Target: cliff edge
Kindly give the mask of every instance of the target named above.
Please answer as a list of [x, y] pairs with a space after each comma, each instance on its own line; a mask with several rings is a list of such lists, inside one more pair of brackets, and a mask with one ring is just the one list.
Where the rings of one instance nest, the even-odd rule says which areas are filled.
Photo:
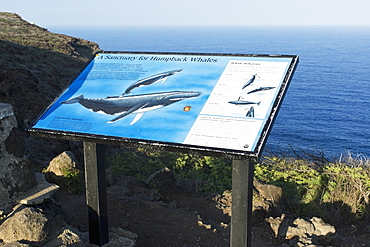
[[53, 33], [44, 28], [29, 23], [16, 14], [0, 12], [0, 102], [12, 104], [20, 127], [27, 127], [52, 101], [67, 85], [74, 76], [78, 73], [81, 68], [92, 56], [96, 52], [100, 50], [98, 44], [85, 40], [65, 35]]

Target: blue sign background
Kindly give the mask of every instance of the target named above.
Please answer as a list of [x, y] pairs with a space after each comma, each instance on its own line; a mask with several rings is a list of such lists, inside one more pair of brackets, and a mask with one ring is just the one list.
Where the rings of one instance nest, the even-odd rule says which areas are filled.
[[[142, 54], [120, 53], [99, 53], [86, 67], [59, 98], [49, 107], [32, 128], [50, 130], [129, 138], [174, 143], [183, 143], [185, 138], [201, 111], [209, 96], [230, 60], [287, 62], [288, 64], [292, 61], [292, 57], [257, 57], [213, 55], [169, 54]], [[112, 123], [108, 123], [118, 115], [102, 114], [91, 111], [79, 103], [71, 104], [62, 104], [65, 102], [81, 95], [86, 99], [99, 99], [117, 96], [127, 97], [157, 93], [170, 92], [174, 91], [195, 92], [200, 92], [199, 96], [184, 99], [164, 107], [145, 112], [141, 118], [131, 125], [136, 113], [130, 114]], [[157, 82], [147, 86], [133, 88], [128, 94], [122, 96], [127, 88], [138, 80], [172, 70], [182, 70], [167, 77], [164, 82]]]

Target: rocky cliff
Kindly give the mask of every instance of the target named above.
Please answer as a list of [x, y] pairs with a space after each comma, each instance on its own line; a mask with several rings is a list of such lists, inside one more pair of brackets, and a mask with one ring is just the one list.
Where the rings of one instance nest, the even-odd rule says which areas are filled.
[[97, 44], [89, 41], [60, 34], [52, 33], [45, 29], [29, 23], [25, 21], [17, 14], [5, 13], [0, 12], [0, 102], [12, 104], [20, 127], [27, 127], [45, 108], [67, 85], [73, 77], [91, 57], [93, 53], [100, 50]]
[[[0, 102], [9, 104], [13, 106], [19, 129], [17, 133], [25, 139], [26, 145], [24, 150], [31, 161], [36, 165], [42, 160], [47, 161], [67, 149], [68, 151], [69, 142], [54, 140], [48, 140], [40, 138], [30, 138], [22, 131], [29, 126], [36, 118], [67, 86], [72, 78], [77, 74], [87, 61], [91, 58], [94, 53], [100, 50], [98, 44], [78, 38], [60, 34], [52, 33], [45, 29], [27, 22], [16, 14], [0, 12]], [[18, 148], [17, 142], [13, 142], [14, 148]]]
[[[27, 207], [30, 201], [24, 203], [20, 202], [21, 198], [36, 195], [40, 192], [51, 189], [55, 189], [54, 185], [42, 184], [37, 185], [38, 181], [34, 175], [35, 171], [40, 170], [41, 163], [37, 162], [37, 157], [42, 157], [46, 160], [63, 150], [69, 149], [61, 146], [70, 144], [56, 140], [45, 140], [29, 137], [24, 130], [52, 101], [62, 90], [99, 48], [97, 44], [84, 40], [64, 35], [51, 33], [45, 29], [29, 23], [16, 14], [0, 12], [0, 236], [0, 246], [5, 242], [12, 242], [20, 239], [40, 242], [41, 246], [50, 238], [48, 232], [56, 232], [49, 227], [56, 225], [54, 220], [43, 207], [53, 207], [52, 214], [56, 214], [54, 203], [44, 204], [40, 207]], [[59, 228], [63, 228], [65, 224], [61, 218]], [[41, 226], [40, 231], [35, 230], [32, 226]], [[40, 237], [36, 239], [33, 238], [39, 233]], [[39, 203], [43, 203], [44, 197]], [[17, 215], [21, 217], [12, 217]]]

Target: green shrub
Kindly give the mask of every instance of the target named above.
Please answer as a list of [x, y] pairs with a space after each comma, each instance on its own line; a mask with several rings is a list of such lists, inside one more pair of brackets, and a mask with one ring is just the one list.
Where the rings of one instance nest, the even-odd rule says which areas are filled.
[[166, 167], [173, 171], [178, 181], [181, 181], [185, 179], [191, 179], [196, 181], [201, 185], [198, 190], [201, 192], [220, 193], [225, 190], [231, 189], [231, 161], [226, 159], [189, 154], [169, 152], [160, 152], [162, 151], [149, 152], [142, 149], [135, 151], [125, 149], [121, 152], [111, 157], [107, 160], [110, 165], [109, 168], [114, 175], [127, 175], [134, 176], [139, 179], [145, 181], [150, 175], [159, 170]]
[[200, 182], [201, 186], [199, 187], [198, 192], [222, 193], [223, 191], [231, 189], [231, 183], [232, 181], [231, 176], [232, 172], [231, 165], [231, 161], [227, 159], [206, 156], [202, 156], [191, 154], [177, 154], [175, 165], [173, 169], [176, 173], [180, 179], [193, 179]]
[[271, 158], [266, 158], [263, 163], [255, 165], [255, 178], [267, 183], [276, 185], [283, 188], [286, 209], [294, 214], [302, 216], [319, 216], [332, 223], [350, 223], [360, 219], [365, 220], [369, 218], [370, 174], [370, 166], [362, 159], [355, 159], [350, 156], [338, 162], [326, 163], [320, 164], [306, 160]]
[[76, 169], [68, 168], [63, 168], [62, 171], [65, 185], [66, 185], [68, 192], [69, 193], [76, 194], [80, 194], [84, 192], [85, 188], [84, 179], [83, 179], [81, 171], [80, 171]]

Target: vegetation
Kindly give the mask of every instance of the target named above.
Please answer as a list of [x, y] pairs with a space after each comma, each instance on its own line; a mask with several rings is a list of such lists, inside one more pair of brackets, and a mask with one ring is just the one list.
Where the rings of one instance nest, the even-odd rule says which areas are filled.
[[369, 203], [370, 187], [370, 161], [364, 157], [359, 156], [355, 158], [349, 154], [335, 162], [326, 162], [320, 163], [307, 160], [274, 158], [265, 158], [264, 162], [256, 165], [255, 172], [255, 178], [270, 184], [274, 184], [283, 188], [286, 209], [292, 213], [297, 215], [312, 216], [317, 216], [321, 217], [328, 222], [337, 223], [351, 223], [360, 219], [368, 220], [370, 213]]
[[71, 168], [63, 168], [62, 171], [64, 180], [63, 180], [65, 185], [66, 185], [68, 192], [68, 193], [75, 194], [79, 194], [83, 193], [85, 189], [83, 175], [82, 177], [82, 172], [77, 169]]
[[159, 170], [166, 167], [173, 171], [177, 181], [180, 182], [185, 179], [190, 179], [194, 181], [198, 184], [198, 192], [216, 192], [221, 193], [223, 191], [231, 188], [231, 161], [219, 158], [190, 154], [166, 152], [155, 151], [151, 152], [141, 149], [137, 151], [125, 150], [108, 158], [107, 161], [113, 174], [134, 176], [141, 180], [145, 181], [150, 175]]
[[[358, 220], [368, 220], [370, 213], [369, 203], [370, 191], [370, 160], [362, 156], [354, 157], [350, 154], [343, 156], [338, 161], [330, 162], [321, 155], [317, 157], [311, 153], [309, 157], [298, 156], [294, 158], [264, 157], [261, 163], [255, 165], [255, 178], [262, 182], [275, 185], [283, 188], [284, 198], [283, 210], [292, 214], [309, 217], [318, 216], [331, 223], [352, 223]], [[143, 150], [135, 151], [126, 150], [109, 157], [110, 168], [113, 174], [121, 174], [134, 176], [144, 181], [153, 173], [165, 167], [169, 168], [174, 172], [177, 181], [191, 179], [196, 182], [200, 193], [221, 193], [226, 190], [231, 190], [231, 161], [226, 159], [177, 153], [161, 152], [147, 152]]]

